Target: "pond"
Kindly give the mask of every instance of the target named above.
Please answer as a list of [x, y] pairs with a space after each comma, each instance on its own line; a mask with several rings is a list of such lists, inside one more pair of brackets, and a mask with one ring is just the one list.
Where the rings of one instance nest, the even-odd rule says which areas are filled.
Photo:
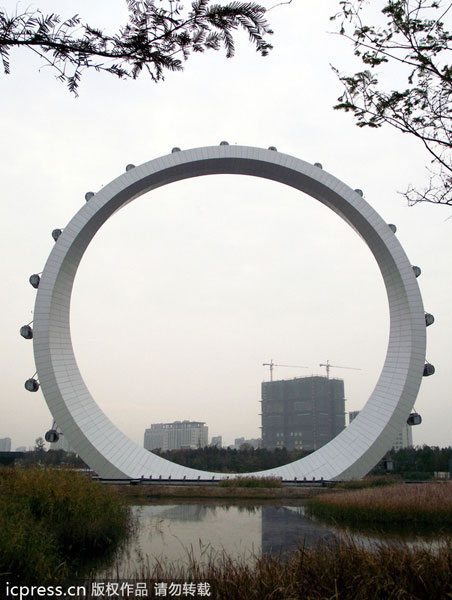
[[242, 501], [235, 503], [212, 501], [167, 503], [161, 500], [157, 503], [131, 507], [136, 525], [135, 532], [116, 560], [115, 573], [120, 577], [126, 577], [152, 569], [157, 564], [165, 565], [169, 563], [182, 567], [194, 559], [200, 564], [206, 564], [212, 560], [219, 560], [224, 553], [233, 558], [251, 564], [258, 558], [268, 554], [282, 556], [302, 546], [309, 548], [315, 547], [319, 544], [333, 544], [340, 539], [351, 539], [356, 543], [368, 548], [383, 542], [402, 542], [412, 545], [425, 544], [435, 549], [441, 542], [441, 538], [427, 539], [425, 532], [420, 536], [411, 530], [382, 536], [348, 532], [319, 522], [307, 515], [303, 501], [278, 505], [273, 502]]

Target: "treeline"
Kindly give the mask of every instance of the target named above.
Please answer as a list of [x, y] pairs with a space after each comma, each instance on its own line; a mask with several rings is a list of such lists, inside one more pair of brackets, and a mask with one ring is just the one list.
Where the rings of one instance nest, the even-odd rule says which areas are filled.
[[170, 450], [166, 451], [154, 450], [153, 452], [170, 461], [184, 466], [207, 471], [242, 473], [258, 471], [269, 469], [284, 465], [299, 459], [309, 454], [309, 452], [296, 450], [290, 451], [285, 448], [271, 450], [262, 448], [256, 449], [250, 447], [241, 449], [219, 448], [214, 446], [190, 450]]
[[[393, 473], [401, 476], [406, 479], [427, 479], [433, 477], [434, 472], [449, 472], [452, 461], [452, 447], [442, 448], [424, 445], [410, 448], [399, 449], [398, 451], [392, 450], [385, 456], [386, 460], [390, 459], [393, 464]], [[379, 464], [374, 470], [374, 473], [380, 473], [385, 470], [383, 465]]]
[[32, 451], [24, 452], [23, 459], [16, 460], [16, 464], [20, 463], [26, 466], [38, 464], [48, 466], [68, 466], [78, 468], [88, 468], [84, 461], [77, 455], [73, 453], [69, 453], [61, 449], [57, 450], [52, 450], [36, 449]]
[[[285, 448], [279, 449], [255, 449], [251, 447], [238, 449], [211, 447], [198, 448], [200, 449], [186, 450], [152, 451], [170, 461], [185, 466], [201, 470], [221, 472], [242, 473], [258, 471], [269, 469], [284, 465], [304, 457], [310, 452], [296, 450], [290, 451]], [[396, 451], [392, 450], [386, 455], [385, 460], [391, 460], [393, 464], [393, 473], [407, 479], [427, 479], [433, 477], [435, 472], [449, 472], [450, 465], [452, 460], [452, 447], [442, 448], [425, 446], [407, 448]], [[383, 474], [387, 472], [383, 460], [373, 469], [372, 474]]]

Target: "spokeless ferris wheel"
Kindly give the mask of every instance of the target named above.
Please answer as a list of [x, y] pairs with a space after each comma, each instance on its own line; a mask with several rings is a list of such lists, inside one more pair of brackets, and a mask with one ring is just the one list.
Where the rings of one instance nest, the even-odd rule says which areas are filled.
[[33, 325], [22, 326], [21, 336], [33, 340], [37, 376], [26, 380], [25, 389], [34, 392], [41, 388], [52, 415], [68, 442], [87, 464], [103, 478], [218, 479], [228, 477], [223, 473], [211, 473], [188, 468], [169, 462], [137, 445], [118, 429], [101, 410], [87, 388], [75, 360], [70, 331], [70, 302], [73, 282], [83, 254], [96, 233], [112, 214], [139, 196], [161, 186], [189, 178], [215, 174], [238, 174], [265, 178], [290, 186], [315, 198], [344, 219], [365, 241], [378, 263], [387, 291], [390, 315], [389, 344], [382, 372], [368, 401], [356, 419], [334, 439], [309, 456], [284, 466], [251, 474], [257, 476], [276, 476], [285, 480], [302, 479], [353, 479], [362, 477], [381, 459], [410, 415], [423, 377], [434, 372], [434, 366], [425, 362], [426, 326], [433, 322], [433, 315], [425, 314], [417, 280], [420, 270], [411, 265], [395, 234], [395, 227], [387, 224], [364, 199], [361, 191], [352, 189], [325, 171], [319, 163], [312, 164], [279, 152], [273, 147], [266, 149], [233, 145], [222, 142], [219, 146], [198, 148], [185, 151], [175, 148], [170, 154], [137, 166], [127, 165], [126, 172], [96, 193], [87, 193], [85, 204], [64, 229], [52, 231], [55, 244], [41, 275], [33, 274], [29, 281], [37, 290]]

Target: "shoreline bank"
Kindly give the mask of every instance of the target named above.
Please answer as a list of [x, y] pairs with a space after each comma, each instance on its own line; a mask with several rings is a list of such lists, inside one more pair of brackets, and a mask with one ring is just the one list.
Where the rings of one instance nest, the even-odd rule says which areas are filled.
[[197, 499], [201, 500], [206, 499], [228, 499], [232, 500], [236, 499], [279, 500], [290, 500], [307, 499], [316, 496], [335, 492], [333, 488], [310, 487], [255, 488], [225, 487], [201, 486], [203, 485], [190, 486], [164, 485], [155, 484], [151, 485], [112, 485], [113, 488], [118, 491], [120, 495], [129, 499], [149, 500], [161, 498], [180, 498]]

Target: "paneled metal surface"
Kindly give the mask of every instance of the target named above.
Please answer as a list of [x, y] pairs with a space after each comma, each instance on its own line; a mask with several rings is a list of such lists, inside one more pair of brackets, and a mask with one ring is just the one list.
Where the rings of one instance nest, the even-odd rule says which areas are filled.
[[161, 477], [200, 479], [222, 478], [226, 475], [193, 470], [171, 463], [145, 450], [126, 437], [98, 407], [87, 388], [76, 364], [70, 334], [70, 301], [73, 281], [83, 254], [96, 232], [113, 213], [137, 197], [161, 186], [188, 178], [212, 174], [242, 174], [270, 179], [293, 187], [312, 196], [330, 208], [342, 218], [361, 236], [375, 256], [386, 286], [390, 312], [390, 331], [388, 349], [382, 373], [366, 405], [352, 424], [333, 440], [308, 457], [285, 466], [253, 474], [265, 476], [273, 475], [288, 479], [300, 478], [349, 479], [362, 477], [375, 465], [390, 447], [413, 407], [422, 378], [425, 359], [425, 319], [422, 301], [413, 269], [394, 233], [360, 194], [320, 168], [293, 157], [271, 150], [240, 146], [221, 145], [175, 152], [130, 169], [92, 196], [59, 235], [41, 276], [35, 304], [33, 338], [35, 360], [41, 387], [51, 412], [70, 445], [103, 478]]

